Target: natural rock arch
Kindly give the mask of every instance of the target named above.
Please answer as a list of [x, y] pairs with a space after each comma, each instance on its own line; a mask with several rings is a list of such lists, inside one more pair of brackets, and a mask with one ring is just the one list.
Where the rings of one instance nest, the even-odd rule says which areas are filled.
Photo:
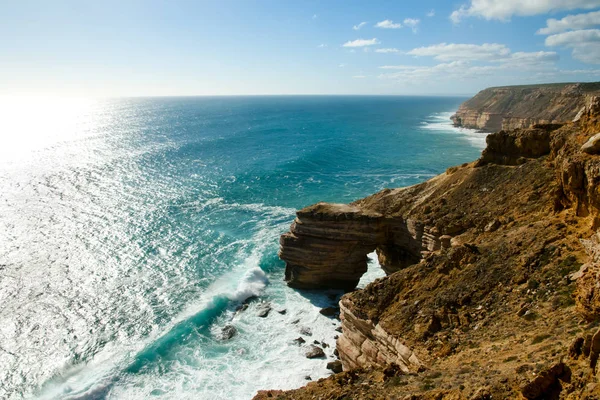
[[340, 204], [318, 203], [298, 211], [297, 216], [289, 231], [281, 236], [279, 257], [286, 262], [285, 279], [290, 287], [306, 289], [335, 288], [350, 290], [355, 288], [361, 277], [367, 270], [367, 255], [376, 249], [382, 269], [388, 274], [418, 262], [421, 258], [421, 251], [433, 251], [439, 249], [441, 245], [439, 235], [421, 223], [396, 217], [390, 218], [376, 212], [365, 210], [353, 205]]

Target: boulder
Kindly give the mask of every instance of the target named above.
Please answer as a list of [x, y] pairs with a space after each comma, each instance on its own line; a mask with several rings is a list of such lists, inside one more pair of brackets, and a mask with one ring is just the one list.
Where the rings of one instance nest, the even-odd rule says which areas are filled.
[[593, 135], [583, 146], [582, 144], [581, 151], [582, 151], [589, 154], [600, 154], [600, 133]]
[[325, 354], [322, 348], [319, 347], [314, 345], [310, 345], [305, 354], [307, 358], [311, 359], [318, 358], [324, 358]]
[[497, 219], [495, 219], [489, 223], [484, 229], [485, 232], [493, 232], [497, 230], [501, 225], [501, 222]]
[[522, 395], [527, 399], [532, 400], [537, 399], [552, 398], [556, 391], [560, 391], [560, 385], [558, 385], [558, 380], [562, 377], [565, 372], [565, 365], [561, 362], [539, 373], [535, 379], [523, 387], [521, 390]]
[[451, 246], [451, 242], [452, 236], [448, 235], [444, 235], [440, 237], [440, 242], [442, 250], [443, 249], [449, 249]]
[[334, 372], [335, 373], [339, 373], [343, 371], [342, 365], [341, 361], [337, 360], [337, 361], [328, 362], [326, 368]]
[[339, 307], [325, 307], [327, 308], [322, 308], [319, 313], [325, 316], [331, 317], [335, 316], [339, 314]]

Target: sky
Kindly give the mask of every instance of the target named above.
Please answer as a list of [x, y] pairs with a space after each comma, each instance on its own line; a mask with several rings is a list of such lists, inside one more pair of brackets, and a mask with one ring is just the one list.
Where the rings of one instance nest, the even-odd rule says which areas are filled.
[[470, 95], [490, 86], [552, 82], [600, 81], [600, 0], [326, 0], [195, 0], [108, 0], [98, 1], [76, 0], [0, 0], [0, 96], [34, 95], [88, 96], [92, 97], [285, 94]]

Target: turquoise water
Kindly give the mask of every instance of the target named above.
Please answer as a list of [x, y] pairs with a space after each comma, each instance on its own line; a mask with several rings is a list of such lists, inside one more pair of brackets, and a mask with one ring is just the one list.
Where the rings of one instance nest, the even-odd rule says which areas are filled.
[[[478, 158], [484, 142], [484, 135], [451, 127], [448, 118], [464, 98], [390, 97], [255, 97], [171, 98], [58, 101], [43, 99], [0, 102], [7, 115], [0, 123], [3, 144], [0, 161], [0, 398], [106, 398], [249, 399], [260, 389], [301, 387], [306, 376], [315, 379], [329, 375], [324, 360], [306, 360], [303, 347], [292, 343], [304, 327], [313, 333], [305, 339], [324, 341], [331, 345], [325, 352], [331, 357], [338, 322], [319, 315], [319, 307], [330, 305], [337, 293], [303, 293], [287, 288], [282, 281], [284, 265], [277, 257], [279, 235], [288, 229], [296, 209], [319, 201], [348, 202], [387, 187], [407, 186], [426, 180], [450, 166]], [[265, 319], [256, 316], [261, 301], [271, 302], [273, 310]], [[238, 334], [226, 342], [220, 338], [221, 329], [230, 323]], [[235, 313], [241, 301], [257, 295], [246, 311]], [[374, 260], [366, 280], [381, 275]]]

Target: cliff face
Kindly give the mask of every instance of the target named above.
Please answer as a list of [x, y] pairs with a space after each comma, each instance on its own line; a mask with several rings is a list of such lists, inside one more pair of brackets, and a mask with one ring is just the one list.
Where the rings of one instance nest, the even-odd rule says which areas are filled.
[[594, 97], [600, 95], [600, 83], [575, 83], [573, 84], [557, 84], [522, 86], [498, 87], [485, 89], [469, 100], [462, 104], [457, 112], [452, 117], [454, 124], [458, 126], [492, 132], [530, 127], [535, 124], [567, 123], [573, 120], [583, 108], [591, 102]]
[[279, 257], [286, 262], [285, 278], [289, 286], [306, 289], [337, 288], [349, 290], [355, 288], [360, 278], [367, 270], [367, 254], [377, 249], [381, 265], [388, 274], [420, 261], [422, 249], [435, 250], [440, 248], [440, 241], [438, 231], [410, 219], [397, 218], [391, 219], [376, 211], [367, 210], [353, 205], [319, 203], [298, 211], [297, 216], [288, 233], [282, 235], [280, 240], [281, 248]]
[[488, 146], [478, 161], [449, 169], [445, 173], [419, 185], [400, 189], [386, 190], [348, 205], [317, 204], [300, 211], [290, 231], [282, 237], [281, 257], [289, 264], [285, 279], [293, 286], [318, 288], [333, 284], [347, 289], [360, 277], [366, 253], [376, 249], [388, 276], [342, 297], [340, 303], [342, 333], [336, 344], [345, 372], [289, 392], [261, 391], [256, 398], [305, 399], [369, 398], [454, 399], [526, 398], [531, 399], [599, 399], [600, 383], [596, 373], [600, 349], [600, 333], [596, 333], [600, 319], [600, 221], [600, 150], [581, 150], [600, 130], [600, 103], [590, 103], [583, 110], [577, 122], [561, 125], [543, 125], [489, 135]]

